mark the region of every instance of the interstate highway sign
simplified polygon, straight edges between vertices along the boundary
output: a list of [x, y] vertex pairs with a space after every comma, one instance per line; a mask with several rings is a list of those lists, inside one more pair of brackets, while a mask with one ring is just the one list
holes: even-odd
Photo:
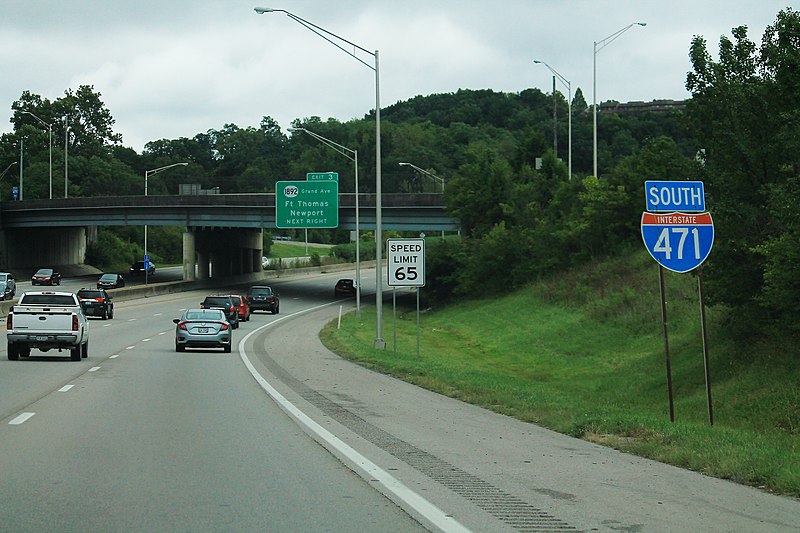
[[656, 212], [702, 212], [706, 210], [705, 205], [704, 185], [702, 181], [665, 181], [647, 180], [645, 184], [646, 206], [647, 211]]
[[654, 213], [644, 212], [641, 221], [641, 232], [644, 243], [651, 256], [661, 265], [669, 270], [679, 273], [689, 272], [700, 265], [709, 256], [714, 240], [714, 230], [713, 223], [710, 213], [683, 213], [679, 212], [665, 213]]
[[275, 190], [276, 210], [276, 228], [338, 228], [338, 181], [277, 181]]

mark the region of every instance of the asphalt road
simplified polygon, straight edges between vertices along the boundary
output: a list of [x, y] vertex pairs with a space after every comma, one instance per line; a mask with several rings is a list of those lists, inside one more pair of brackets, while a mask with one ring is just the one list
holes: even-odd
[[[233, 355], [214, 350], [174, 353], [172, 319], [183, 308], [196, 305], [204, 294], [194, 292], [118, 303], [114, 321], [91, 320], [90, 357], [80, 363], [45, 355], [15, 362], [0, 358], [0, 531], [84, 530], [92, 531], [418, 531], [424, 528], [457, 531], [793, 531], [800, 529], [800, 502], [639, 458], [565, 436], [419, 389], [340, 359], [321, 345], [315, 332], [354, 302], [332, 300], [332, 286], [341, 273], [274, 281], [281, 295], [281, 315], [257, 314], [236, 331]], [[364, 288], [375, 282], [364, 272]]]
[[[28, 290], [62, 290], [75, 292], [81, 288], [86, 287], [94, 288], [101, 274], [91, 274], [77, 277], [64, 277], [60, 285], [50, 286], [32, 286], [30, 278], [17, 278], [17, 288], [16, 295], [17, 299], [24, 292]], [[147, 277], [147, 283], [159, 283], [175, 281], [182, 281], [183, 271], [181, 266], [172, 266], [168, 267], [158, 268], [154, 275]], [[143, 285], [145, 282], [145, 276], [130, 276], [125, 272], [122, 273], [127, 286]]]

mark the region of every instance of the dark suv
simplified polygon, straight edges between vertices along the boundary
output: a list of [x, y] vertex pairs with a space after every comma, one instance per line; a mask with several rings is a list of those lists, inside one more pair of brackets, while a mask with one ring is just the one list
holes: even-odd
[[113, 319], [114, 311], [113, 299], [109, 293], [102, 289], [81, 288], [76, 294], [80, 302], [81, 308], [86, 316], [99, 316], [103, 319]]
[[246, 298], [252, 311], [261, 310], [269, 311], [273, 314], [278, 314], [280, 304], [278, 295], [270, 286], [253, 286], [249, 288]]
[[203, 309], [218, 309], [223, 311], [227, 320], [233, 329], [237, 329], [239, 326], [239, 320], [238, 309], [231, 296], [218, 295], [214, 296], [208, 296], [201, 302], [200, 307]]

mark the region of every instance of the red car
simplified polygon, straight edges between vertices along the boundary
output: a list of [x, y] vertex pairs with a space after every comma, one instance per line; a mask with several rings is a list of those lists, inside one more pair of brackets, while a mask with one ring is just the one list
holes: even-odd
[[60, 285], [61, 281], [61, 274], [51, 268], [41, 268], [32, 276], [31, 281], [32, 285]]
[[231, 298], [238, 311], [238, 316], [241, 321], [249, 321], [251, 314], [251, 309], [246, 297], [238, 295], [230, 295]]

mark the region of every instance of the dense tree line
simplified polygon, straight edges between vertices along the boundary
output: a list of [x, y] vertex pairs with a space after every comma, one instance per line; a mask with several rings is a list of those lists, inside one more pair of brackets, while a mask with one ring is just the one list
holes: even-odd
[[[567, 101], [561, 93], [545, 94], [534, 88], [515, 93], [463, 89], [452, 93], [416, 97], [382, 109], [383, 192], [441, 191], [441, 184], [398, 163], [408, 161], [445, 179], [447, 208], [462, 221], [462, 239], [431, 241], [427, 295], [434, 299], [510, 290], [538, 277], [641, 244], [639, 222], [644, 206], [645, 179], [704, 180], [716, 230], [715, 247], [704, 269], [709, 300], [737, 309], [735, 316], [783, 319], [796, 316], [800, 285], [795, 266], [800, 258], [800, 208], [798, 174], [800, 127], [800, 22], [797, 12], [787, 8], [765, 32], [760, 48], [746, 38], [746, 27], [733, 28], [733, 40], [721, 36], [719, 61], [710, 58], [704, 38], [695, 36], [688, 51], [692, 66], [685, 83], [692, 96], [685, 112], [599, 113], [599, 174], [592, 177], [592, 117], [580, 88], [573, 98], [573, 175], [567, 173]], [[302, 179], [308, 171], [338, 170], [342, 192], [353, 192], [353, 164], [303, 132], [285, 133], [267, 114], [256, 128], [227, 124], [192, 137], [148, 142], [141, 154], [125, 147], [113, 129], [114, 119], [92, 86], [82, 86], [53, 101], [25, 92], [12, 106], [14, 131], [0, 137], [0, 167], [18, 160], [20, 139], [25, 139], [25, 199], [47, 197], [47, 131], [40, 122], [52, 124], [54, 140], [54, 176], [63, 176], [63, 147], [69, 145], [69, 196], [143, 194], [143, 172], [180, 161], [190, 162], [149, 180], [149, 194], [176, 194], [180, 183], [198, 183], [205, 188], [219, 187], [221, 193], [272, 192], [277, 180]], [[374, 192], [374, 114], [346, 122], [307, 116], [292, 123], [359, 152], [361, 192]], [[345, 243], [347, 232], [322, 230], [313, 238]], [[557, 153], [553, 152], [553, 101], [557, 108]], [[114, 232], [123, 241], [137, 239], [128, 229]], [[0, 198], [8, 200], [11, 193], [6, 180]]]

